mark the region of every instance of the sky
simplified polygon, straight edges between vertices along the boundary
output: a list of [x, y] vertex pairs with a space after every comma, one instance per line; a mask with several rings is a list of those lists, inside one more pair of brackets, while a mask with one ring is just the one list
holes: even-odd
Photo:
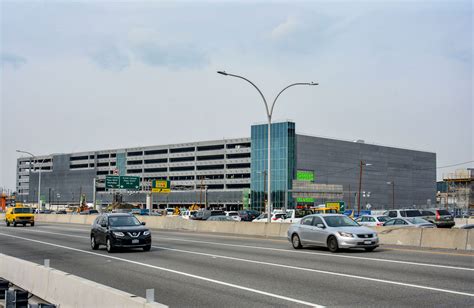
[[[296, 122], [297, 133], [347, 140], [362, 139], [369, 143], [436, 152], [438, 167], [473, 161], [473, 1], [93, 1], [0, 1], [0, 132], [1, 140], [0, 163], [0, 187], [15, 189], [16, 149], [26, 150], [36, 155], [188, 142], [250, 136], [250, 125], [267, 121], [264, 106], [257, 91], [242, 80], [217, 74], [221, 70], [244, 76], [256, 83], [270, 102], [283, 87], [295, 82], [318, 82], [320, 86], [291, 88], [278, 99], [273, 116], [275, 120], [291, 119]], [[445, 173], [474, 165], [470, 164], [438, 169], [438, 180]]]

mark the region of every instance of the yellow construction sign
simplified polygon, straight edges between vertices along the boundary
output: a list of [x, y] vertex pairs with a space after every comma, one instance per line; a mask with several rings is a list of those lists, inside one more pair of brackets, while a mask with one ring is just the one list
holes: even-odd
[[152, 188], [152, 192], [155, 193], [170, 193], [171, 191], [171, 189], [167, 188]]

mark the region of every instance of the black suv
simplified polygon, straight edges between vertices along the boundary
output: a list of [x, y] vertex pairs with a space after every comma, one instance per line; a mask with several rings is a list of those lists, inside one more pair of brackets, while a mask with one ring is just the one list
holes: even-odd
[[97, 217], [92, 225], [91, 234], [91, 246], [93, 250], [98, 249], [100, 245], [105, 245], [109, 253], [114, 251], [117, 248], [143, 248], [144, 251], [149, 251], [151, 247], [151, 233], [145, 226], [144, 228], [145, 223], [140, 221], [133, 215], [129, 213], [106, 213]]

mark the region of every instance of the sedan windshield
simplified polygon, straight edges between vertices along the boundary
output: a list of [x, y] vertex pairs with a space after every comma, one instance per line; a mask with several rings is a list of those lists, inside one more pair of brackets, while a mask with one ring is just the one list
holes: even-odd
[[141, 224], [138, 220], [138, 219], [132, 216], [111, 216], [113, 217], [109, 217], [109, 225], [112, 226], [137, 226]]
[[328, 217], [324, 217], [324, 219], [329, 227], [345, 227], [354, 226], [358, 226], [360, 225], [348, 217], [346, 216], [326, 216]]
[[391, 218], [387, 216], [380, 216], [376, 218], [379, 220], [377, 221], [383, 222], [387, 221]]
[[16, 208], [12, 211], [16, 214], [23, 213], [21, 214], [31, 213], [31, 209], [29, 208]]

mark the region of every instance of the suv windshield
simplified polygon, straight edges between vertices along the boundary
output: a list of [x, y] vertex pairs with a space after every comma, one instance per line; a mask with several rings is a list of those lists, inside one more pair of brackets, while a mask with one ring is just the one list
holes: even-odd
[[423, 216], [421, 212], [418, 210], [409, 210], [405, 211], [406, 213], [406, 217], [418, 217]]
[[20, 213], [24, 214], [28, 213], [29, 214], [31, 213], [31, 209], [29, 208], [15, 208], [13, 211], [14, 214], [22, 214]]
[[112, 226], [137, 226], [141, 224], [138, 220], [138, 219], [133, 216], [112, 216], [110, 217], [109, 218], [109, 225]]
[[328, 217], [324, 217], [324, 219], [329, 227], [339, 227], [354, 226], [358, 226], [360, 225], [348, 217], [346, 216], [326, 216]]

